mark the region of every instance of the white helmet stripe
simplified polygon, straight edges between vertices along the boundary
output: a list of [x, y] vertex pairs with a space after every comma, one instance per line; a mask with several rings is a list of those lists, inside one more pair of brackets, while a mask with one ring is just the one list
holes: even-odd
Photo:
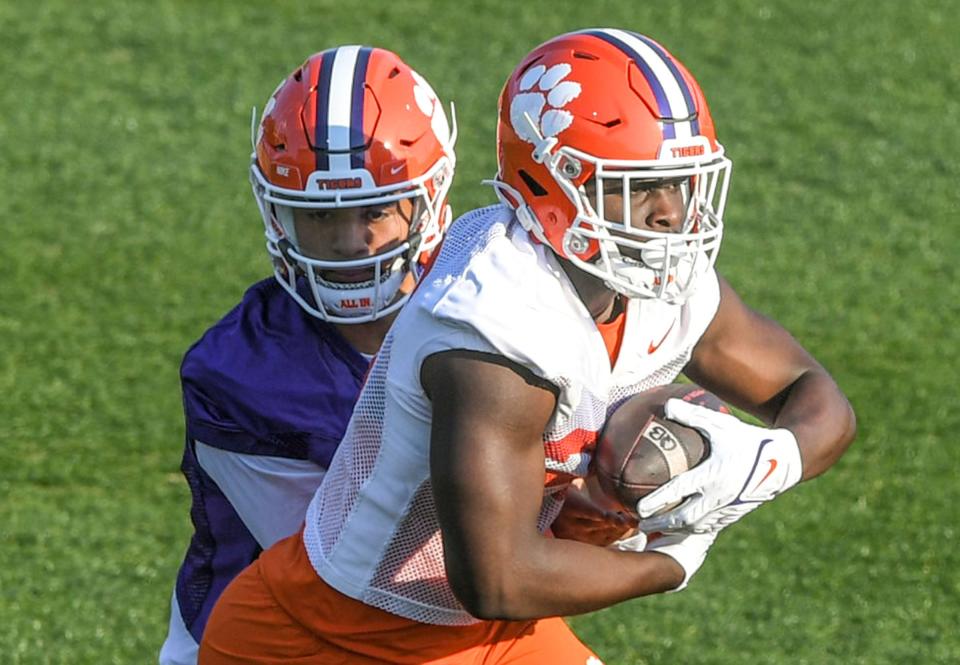
[[351, 147], [351, 117], [354, 71], [357, 65], [358, 56], [361, 46], [346, 46], [337, 49], [332, 69], [327, 113], [328, 131], [329, 169], [334, 172], [351, 170], [350, 156], [349, 151]]
[[642, 70], [644, 66], [655, 79], [649, 83], [659, 85], [669, 109], [659, 109], [665, 116], [682, 121], [670, 123], [669, 127], [664, 127], [664, 138], [689, 138], [699, 133], [697, 127], [690, 121], [695, 119], [696, 110], [688, 102], [688, 95], [685, 82], [678, 80], [675, 68], [658, 49], [652, 48], [649, 44], [632, 33], [617, 29], [588, 30], [587, 33], [601, 38], [605, 38], [624, 50], [636, 60]]

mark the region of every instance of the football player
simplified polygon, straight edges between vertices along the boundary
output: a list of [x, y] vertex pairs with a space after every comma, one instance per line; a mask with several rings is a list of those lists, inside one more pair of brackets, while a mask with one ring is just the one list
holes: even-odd
[[312, 55], [280, 84], [267, 102], [254, 141], [250, 177], [275, 275], [250, 287], [239, 304], [214, 326], [186, 353], [181, 370], [187, 436], [182, 467], [191, 491], [194, 532], [176, 582], [168, 636], [159, 655], [162, 664], [196, 663], [198, 645], [214, 602], [230, 580], [274, 542], [297, 531], [344, 431], [368, 365], [440, 239], [450, 217], [446, 199], [455, 169], [454, 132], [430, 84], [390, 50], [358, 46], [343, 46]]
[[[278, 543], [232, 582], [213, 611], [199, 656], [203, 665], [235, 663], [600, 663], [558, 617], [595, 610], [638, 596], [683, 589], [697, 572], [720, 529], [804, 479], [819, 475], [837, 460], [855, 435], [853, 409], [827, 371], [779, 325], [749, 308], [713, 267], [721, 240], [731, 164], [718, 140], [708, 107], [697, 81], [664, 47], [647, 37], [623, 30], [597, 29], [562, 35], [531, 51], [509, 78], [500, 97], [497, 191], [502, 204], [471, 211], [453, 224], [430, 272], [396, 320], [373, 364], [341, 446], [310, 506], [303, 531]], [[644, 524], [664, 532], [644, 546], [642, 537], [606, 547], [546, 536], [573, 479], [589, 476], [592, 449], [607, 414], [631, 394], [673, 381], [680, 372], [765, 422], [761, 427], [681, 403], [668, 402], [671, 417], [699, 428], [710, 438], [711, 452], [702, 464], [667, 484], [638, 509], [644, 516], [679, 498], [684, 503]]]

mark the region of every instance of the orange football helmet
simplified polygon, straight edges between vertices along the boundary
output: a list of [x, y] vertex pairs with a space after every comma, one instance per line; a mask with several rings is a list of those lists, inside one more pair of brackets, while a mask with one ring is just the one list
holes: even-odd
[[[398, 309], [408, 299], [397, 291], [408, 272], [418, 278], [431, 251], [437, 246], [451, 215], [446, 200], [454, 172], [456, 127], [450, 125], [439, 100], [427, 81], [389, 50], [361, 46], [341, 46], [312, 55], [280, 84], [266, 104], [256, 133], [250, 171], [253, 192], [264, 220], [268, 251], [273, 260], [276, 279], [309, 314], [335, 323], [358, 323], [380, 318]], [[414, 200], [415, 216], [405, 243], [379, 255], [347, 261], [317, 260], [300, 251], [293, 222], [292, 208], [333, 208], [381, 205], [404, 199]], [[354, 271], [371, 268], [373, 279], [359, 283], [326, 280], [323, 275], [337, 270]]]
[[[609, 288], [627, 296], [681, 302], [694, 290], [698, 278], [713, 267], [722, 236], [722, 219], [732, 165], [717, 140], [709, 109], [696, 79], [664, 48], [644, 35], [614, 29], [592, 29], [561, 35], [537, 47], [521, 62], [505, 84], [499, 101], [498, 144], [499, 171], [494, 185], [501, 200], [515, 210], [518, 219], [533, 236], [582, 270], [601, 278]], [[683, 223], [677, 234], [652, 230], [631, 220], [631, 201], [659, 183], [682, 188], [686, 210]], [[624, 197], [622, 219], [609, 219], [604, 215], [603, 195], [612, 191]]]

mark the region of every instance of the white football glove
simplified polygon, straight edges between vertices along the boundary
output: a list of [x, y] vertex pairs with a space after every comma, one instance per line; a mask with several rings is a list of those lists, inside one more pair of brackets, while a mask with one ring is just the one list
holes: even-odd
[[[709, 440], [710, 453], [699, 465], [677, 476], [638, 501], [637, 510], [641, 518], [640, 529], [646, 532], [684, 530], [696, 533], [715, 533], [796, 484], [802, 476], [802, 462], [796, 438], [788, 429], [770, 429], [745, 423], [736, 417], [676, 399], [669, 399], [665, 405], [665, 417], [696, 429]], [[685, 499], [681, 506], [659, 513]]]
[[645, 550], [648, 540], [645, 533], [639, 530], [633, 535], [614, 542], [611, 546], [622, 551], [642, 552]]
[[684, 589], [694, 574], [701, 566], [711, 545], [717, 537], [717, 533], [701, 533], [677, 532], [657, 534], [653, 541], [648, 541], [647, 535], [640, 530], [634, 535], [615, 542], [612, 547], [623, 551], [642, 552], [659, 552], [667, 555], [674, 559], [683, 569], [685, 573], [683, 582], [677, 587], [665, 593], [672, 593]]
[[671, 556], [683, 569], [685, 574], [682, 583], [677, 587], [665, 593], [673, 593], [678, 592], [684, 589], [705, 560], [708, 551], [717, 537], [718, 532], [700, 533], [678, 532], [673, 532], [662, 534], [648, 543], [644, 551], [651, 552], [657, 552]]

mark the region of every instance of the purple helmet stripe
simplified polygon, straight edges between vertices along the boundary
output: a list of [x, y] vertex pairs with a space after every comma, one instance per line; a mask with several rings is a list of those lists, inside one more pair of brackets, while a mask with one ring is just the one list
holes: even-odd
[[317, 171], [329, 171], [329, 160], [327, 150], [329, 137], [328, 132], [328, 118], [330, 87], [334, 62], [338, 49], [331, 49], [322, 53], [320, 70], [317, 83], [316, 104], [315, 142], [316, 166]]
[[368, 47], [363, 47], [359, 51], [354, 72], [351, 101], [350, 130], [351, 168], [359, 169], [364, 167], [364, 152], [358, 148], [366, 143], [363, 124], [366, 72], [369, 59], [372, 49]]
[[[659, 114], [661, 118], [672, 116], [670, 105], [665, 92], [659, 81], [644, 59], [626, 44], [609, 33], [599, 30], [591, 30], [584, 33], [598, 38], [616, 47], [632, 58], [645, 77], [653, 92], [656, 100]], [[662, 123], [663, 139], [675, 138], [675, 132], [671, 123]]]
[[613, 45], [630, 57], [638, 67], [651, 89], [656, 100], [658, 112], [661, 118], [669, 122], [662, 122], [663, 139], [677, 138], [674, 123], [668, 121], [689, 121], [691, 133], [697, 136], [700, 132], [699, 123], [695, 117], [696, 107], [689, 87], [676, 65], [661, 47], [648, 38], [633, 32], [624, 33], [642, 42], [653, 51], [670, 73], [683, 98], [686, 112], [684, 116], [679, 116], [676, 109], [672, 107], [663, 84], [645, 58], [634, 48], [611, 32], [604, 30], [587, 30], [582, 33], [596, 37]]
[[[690, 117], [696, 113], [696, 105], [691, 92], [682, 74], [673, 59], [663, 50], [661, 46], [646, 36], [631, 31], [630, 34], [643, 42], [660, 56], [675, 78], [683, 95]], [[691, 120], [693, 134], [699, 135], [700, 131], [698, 119]]]

